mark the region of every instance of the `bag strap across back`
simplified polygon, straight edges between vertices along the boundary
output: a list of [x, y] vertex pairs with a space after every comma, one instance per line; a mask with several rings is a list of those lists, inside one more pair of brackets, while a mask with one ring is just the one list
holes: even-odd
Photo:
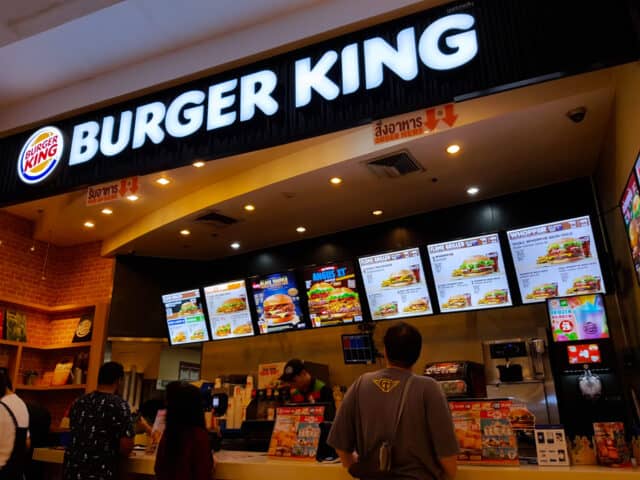
[[394, 442], [402, 415], [406, 401], [406, 400], [410, 385], [412, 382], [415, 375], [411, 374], [406, 381], [403, 389], [402, 393], [395, 423], [392, 436], [392, 443]]

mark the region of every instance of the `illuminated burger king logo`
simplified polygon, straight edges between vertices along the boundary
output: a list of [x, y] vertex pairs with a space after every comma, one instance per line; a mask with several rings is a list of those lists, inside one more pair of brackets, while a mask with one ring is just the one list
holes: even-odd
[[40, 129], [30, 136], [21, 150], [18, 161], [18, 175], [23, 182], [29, 184], [35, 184], [42, 181], [52, 174], [61, 161], [64, 149], [64, 139], [61, 131], [55, 127], [47, 126]]

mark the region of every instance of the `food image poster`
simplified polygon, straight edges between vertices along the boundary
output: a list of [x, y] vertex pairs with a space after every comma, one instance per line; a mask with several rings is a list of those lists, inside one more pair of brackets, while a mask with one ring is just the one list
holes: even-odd
[[458, 461], [464, 464], [499, 465], [519, 465], [517, 440], [510, 421], [511, 401], [488, 401], [453, 401], [449, 403], [456, 435], [460, 449]]
[[609, 331], [603, 296], [598, 294], [552, 299], [548, 302], [548, 307], [554, 341], [561, 342], [584, 340], [593, 340], [609, 338]]
[[191, 290], [172, 294], [164, 295], [162, 298], [164, 304], [171, 345], [183, 344], [197, 342], [208, 341], [209, 339], [204, 312], [202, 306], [199, 290]]
[[294, 272], [279, 273], [251, 278], [251, 282], [258, 320], [259, 332], [262, 334], [294, 329], [304, 329], [306, 325], [303, 320], [302, 310], [300, 304], [300, 295]]
[[22, 342], [27, 342], [27, 320], [26, 315], [24, 312], [8, 309], [5, 312], [5, 330], [6, 328], [5, 336], [7, 340]]
[[513, 305], [503, 260], [498, 233], [476, 237], [429, 245], [428, 250], [440, 308], [442, 312], [472, 310]]
[[410, 249], [361, 258], [359, 260], [364, 286], [372, 316], [374, 320], [389, 319], [433, 314], [432, 306], [428, 292], [419, 249]]
[[564, 429], [558, 425], [537, 425], [535, 429], [536, 447], [537, 458], [539, 466], [570, 466], [570, 458]]
[[268, 455], [272, 456], [294, 458], [315, 461], [321, 433], [320, 426], [324, 419], [324, 406], [316, 407], [281, 407], [277, 409], [276, 418], [269, 446]]
[[[632, 174], [623, 193], [620, 205], [627, 233], [630, 248], [636, 274], [640, 276], [640, 190], [636, 176]], [[636, 173], [640, 165], [636, 164]]]
[[590, 218], [587, 216], [576, 218], [507, 232], [522, 296], [523, 303], [531, 303], [540, 302], [552, 297], [590, 293], [606, 292], [599, 263]]
[[245, 280], [238, 280], [209, 286], [204, 288], [212, 336], [212, 340], [219, 340], [252, 336], [254, 332], [251, 315], [248, 304], [248, 298]]
[[593, 424], [594, 432], [594, 442], [598, 464], [611, 467], [631, 467], [631, 458], [630, 451], [625, 439], [624, 424], [620, 422], [601, 422]]
[[362, 321], [362, 310], [358, 291], [354, 266], [350, 261], [345, 263], [333, 264], [307, 269], [304, 276], [311, 322], [314, 328]]

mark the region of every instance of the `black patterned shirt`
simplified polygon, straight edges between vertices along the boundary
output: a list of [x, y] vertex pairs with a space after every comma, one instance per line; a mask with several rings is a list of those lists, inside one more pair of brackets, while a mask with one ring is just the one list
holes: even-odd
[[64, 480], [106, 480], [118, 478], [118, 466], [120, 443], [120, 439], [124, 437], [131, 438], [135, 435], [130, 409], [127, 403], [120, 396], [98, 392], [82, 395], [73, 405], [70, 412], [71, 442], [65, 453], [64, 464]]

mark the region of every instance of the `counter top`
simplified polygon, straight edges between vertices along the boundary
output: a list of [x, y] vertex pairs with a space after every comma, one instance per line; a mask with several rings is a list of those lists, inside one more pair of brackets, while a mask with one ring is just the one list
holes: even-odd
[[[268, 471], [268, 478], [283, 480], [297, 480], [301, 478], [308, 480], [352, 480], [347, 472], [338, 463], [326, 464], [286, 459], [274, 459], [258, 453], [248, 452], [223, 451], [216, 454], [216, 479], [225, 480], [252, 480], [263, 477]], [[625, 478], [639, 478], [640, 469], [616, 469], [594, 466], [554, 467], [520, 466], [516, 467], [476, 466], [460, 466], [456, 480], [567, 480], [571, 479], [586, 480], [599, 480]], [[127, 463], [127, 470], [131, 473], [153, 475], [155, 457], [141, 454], [132, 454]], [[64, 451], [59, 449], [39, 448], [34, 451], [33, 460], [49, 463], [62, 464]]]

